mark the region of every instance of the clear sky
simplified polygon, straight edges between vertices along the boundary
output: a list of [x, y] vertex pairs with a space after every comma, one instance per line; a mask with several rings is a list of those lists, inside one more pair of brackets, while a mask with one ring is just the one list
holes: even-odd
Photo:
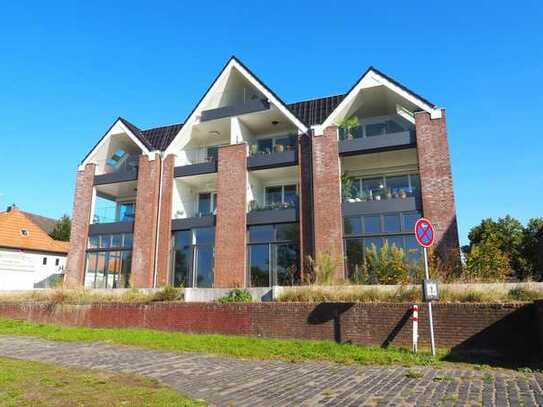
[[495, 217], [510, 214], [524, 222], [530, 217], [543, 216], [543, 4], [538, 0], [513, 3], [496, 1], [413, 2], [313, 1], [258, 2], [101, 1], [3, 2], [0, 19], [0, 208], [14, 202], [25, 210], [54, 217], [71, 212], [76, 165], [120, 114], [141, 128], [145, 128], [183, 121], [230, 55], [235, 54], [286, 102], [345, 92], [371, 64], [435, 103], [446, 108], [461, 240], [465, 243], [467, 231], [484, 217]]

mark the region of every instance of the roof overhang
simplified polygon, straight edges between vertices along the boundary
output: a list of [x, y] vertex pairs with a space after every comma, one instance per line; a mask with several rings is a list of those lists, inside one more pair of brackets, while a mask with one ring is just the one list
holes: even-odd
[[350, 90], [342, 101], [325, 120], [320, 126], [314, 126], [315, 134], [322, 134], [325, 128], [333, 125], [337, 125], [338, 119], [345, 115], [349, 108], [356, 100], [360, 92], [364, 89], [381, 86], [385, 87], [419, 108], [420, 110], [428, 112], [433, 119], [442, 118], [442, 110], [438, 107], [405, 87], [391, 78], [371, 66]]
[[215, 92], [225, 81], [229, 76], [233, 69], [237, 70], [245, 79], [259, 91], [282, 113], [297, 127], [299, 132], [306, 133], [309, 128], [291, 112], [283, 101], [254, 74], [240, 61], [235, 57], [231, 57], [197, 104], [185, 121], [184, 125], [165, 151], [165, 155], [173, 153], [182, 146], [184, 140], [186, 141], [192, 130], [192, 126], [197, 123], [201, 112], [205, 106], [209, 103]]

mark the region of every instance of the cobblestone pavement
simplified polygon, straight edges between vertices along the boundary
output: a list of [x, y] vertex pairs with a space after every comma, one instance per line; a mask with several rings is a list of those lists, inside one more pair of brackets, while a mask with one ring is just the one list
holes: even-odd
[[67, 366], [135, 373], [154, 378], [195, 399], [204, 399], [213, 405], [226, 406], [352, 406], [441, 406], [539, 406], [543, 405], [543, 374], [535, 373], [528, 374], [502, 370], [478, 370], [466, 368], [445, 368], [363, 367], [311, 362], [303, 363], [292, 363], [277, 361], [260, 361], [233, 359], [197, 353], [173, 353], [100, 343], [75, 343], [46, 341], [39, 338], [0, 336], [0, 356], [54, 363]]

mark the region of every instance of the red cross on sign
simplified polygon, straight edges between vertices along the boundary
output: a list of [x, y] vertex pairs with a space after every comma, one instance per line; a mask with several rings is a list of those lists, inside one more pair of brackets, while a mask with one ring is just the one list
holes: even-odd
[[424, 247], [429, 247], [433, 244], [434, 240], [434, 229], [430, 221], [424, 218], [420, 218], [415, 225], [415, 236], [419, 244]]

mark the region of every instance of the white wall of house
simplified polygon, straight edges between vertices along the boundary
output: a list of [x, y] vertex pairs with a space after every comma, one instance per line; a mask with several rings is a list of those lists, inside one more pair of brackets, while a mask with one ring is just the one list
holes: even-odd
[[[39, 283], [51, 276], [63, 272], [65, 264], [66, 255], [62, 254], [55, 254], [47, 252], [34, 252], [14, 249], [0, 248], [0, 290], [25, 290], [32, 289]], [[46, 264], [43, 264], [45, 259]]]

